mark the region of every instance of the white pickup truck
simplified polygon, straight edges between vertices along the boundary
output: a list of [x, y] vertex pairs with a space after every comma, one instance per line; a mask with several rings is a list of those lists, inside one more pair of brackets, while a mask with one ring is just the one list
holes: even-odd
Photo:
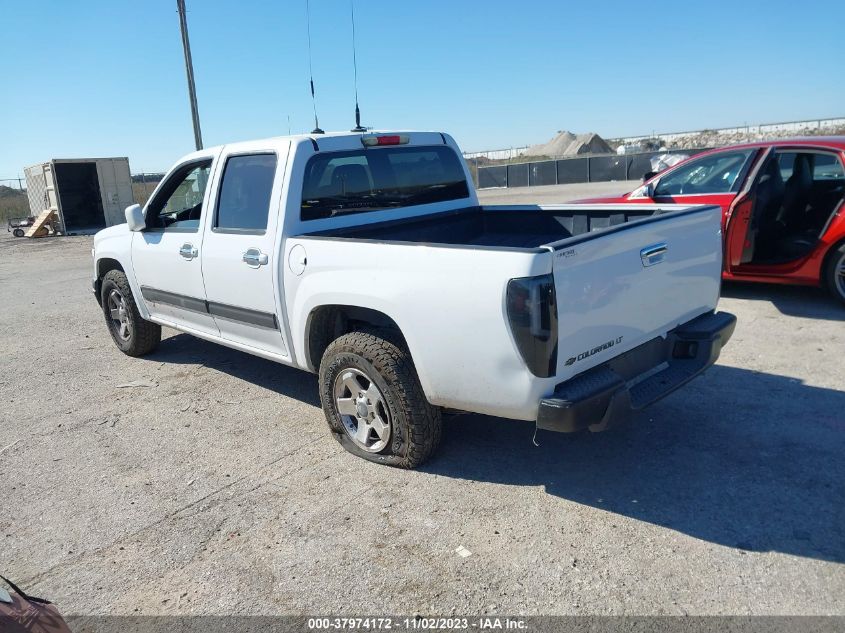
[[441, 437], [441, 410], [460, 410], [535, 422], [538, 428], [561, 431], [598, 430], [673, 391], [713, 364], [734, 330], [735, 317], [715, 310], [719, 296], [721, 272], [720, 210], [717, 206], [627, 205], [480, 206], [457, 144], [448, 135], [430, 132], [379, 132], [280, 137], [201, 150], [182, 158], [162, 180], [143, 210], [137, 204], [126, 210], [127, 223], [100, 231], [94, 238], [93, 289], [114, 342], [126, 355], [139, 356], [154, 351], [166, 326], [258, 356], [319, 374], [319, 392], [330, 430], [346, 449], [371, 461], [411, 468], [432, 455]]

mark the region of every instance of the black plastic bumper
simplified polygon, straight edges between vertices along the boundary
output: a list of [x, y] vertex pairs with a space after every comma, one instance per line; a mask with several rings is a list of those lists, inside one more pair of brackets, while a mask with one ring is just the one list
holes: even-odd
[[732, 336], [737, 318], [730, 313], [720, 312], [703, 315], [681, 325], [669, 332], [666, 338], [658, 337], [557, 386], [554, 393], [540, 402], [537, 423], [537, 428], [562, 432], [574, 432], [588, 428], [592, 431], [601, 431], [681, 387], [716, 362], [722, 348]]

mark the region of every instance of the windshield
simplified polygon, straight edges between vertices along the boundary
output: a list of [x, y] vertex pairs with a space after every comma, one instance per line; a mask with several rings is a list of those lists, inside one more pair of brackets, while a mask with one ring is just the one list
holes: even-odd
[[301, 210], [301, 220], [312, 220], [344, 214], [356, 213], [467, 198], [469, 191], [463, 168], [456, 153], [446, 146], [374, 148], [318, 154], [310, 159], [306, 165]]

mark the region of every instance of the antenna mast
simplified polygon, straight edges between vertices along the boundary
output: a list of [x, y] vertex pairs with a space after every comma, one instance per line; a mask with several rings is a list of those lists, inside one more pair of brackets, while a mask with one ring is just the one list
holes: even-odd
[[315, 127], [311, 133], [314, 134], [323, 134], [324, 132], [319, 126], [317, 114], [315, 92], [313, 76], [312, 59], [310, 24], [310, 0], [306, 0], [307, 39], [308, 45], [309, 74], [310, 76], [310, 87], [315, 123]]
[[354, 0], [350, 0], [351, 21], [352, 27], [353, 68], [354, 72], [355, 105], [355, 120], [356, 126], [350, 131], [357, 132], [365, 132], [366, 128], [362, 127], [360, 121], [360, 113], [358, 101], [357, 78], [357, 69], [356, 48], [355, 29], [354, 6]]

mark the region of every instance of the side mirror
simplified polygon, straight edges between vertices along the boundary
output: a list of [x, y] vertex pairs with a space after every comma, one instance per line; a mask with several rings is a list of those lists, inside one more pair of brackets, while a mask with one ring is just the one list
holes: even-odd
[[135, 204], [126, 208], [125, 215], [129, 230], [133, 232], [143, 231], [146, 227], [144, 214], [140, 204]]

